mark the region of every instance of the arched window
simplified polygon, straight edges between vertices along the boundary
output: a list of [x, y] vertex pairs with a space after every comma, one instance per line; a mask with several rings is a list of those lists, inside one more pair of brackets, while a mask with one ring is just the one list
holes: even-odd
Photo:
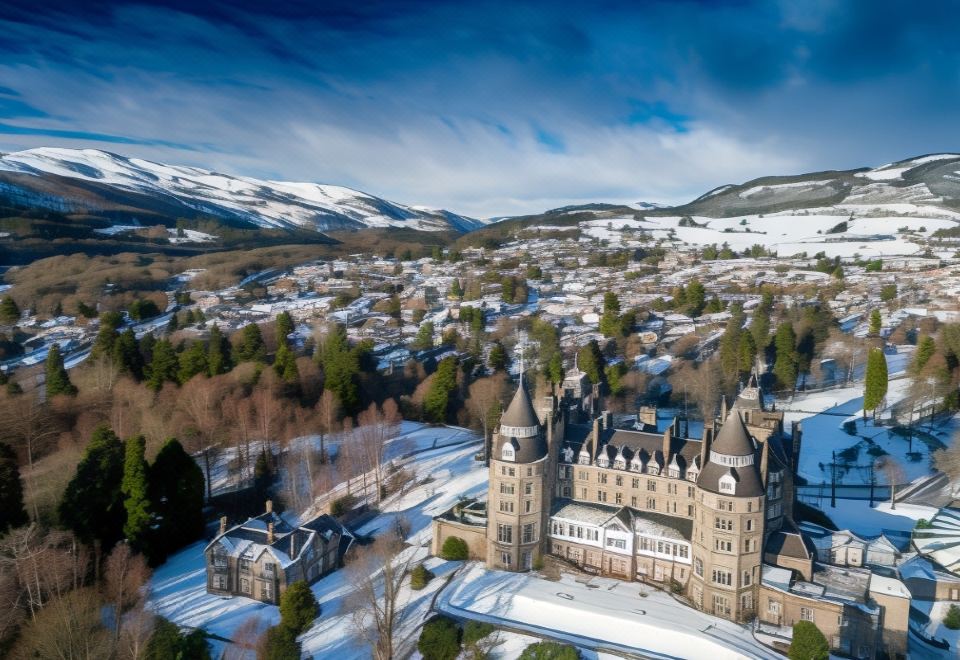
[[515, 461], [515, 451], [511, 443], [505, 443], [502, 448], [502, 460], [507, 461]]

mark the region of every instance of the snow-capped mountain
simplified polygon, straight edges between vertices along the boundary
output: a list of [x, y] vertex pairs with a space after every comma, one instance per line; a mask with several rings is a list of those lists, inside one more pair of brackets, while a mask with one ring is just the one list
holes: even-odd
[[134, 216], [140, 211], [148, 220], [151, 215], [196, 217], [200, 215], [250, 223], [263, 227], [313, 229], [319, 231], [373, 227], [399, 227], [427, 231], [451, 230], [465, 232], [482, 226], [485, 222], [446, 211], [399, 204], [341, 186], [302, 182], [272, 181], [222, 174], [194, 167], [167, 165], [92, 149], [39, 148], [0, 155], [0, 198], [19, 204], [70, 212], [104, 212]]

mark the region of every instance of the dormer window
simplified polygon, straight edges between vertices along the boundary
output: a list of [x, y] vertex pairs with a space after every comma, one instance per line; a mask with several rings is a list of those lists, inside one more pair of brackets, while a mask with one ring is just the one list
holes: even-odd
[[602, 468], [606, 468], [609, 467], [609, 459], [605, 456], [599, 456], [597, 459], [597, 465]]
[[622, 457], [618, 457], [614, 463], [614, 469], [626, 470], [626, 461]]
[[590, 465], [590, 456], [588, 452], [582, 451], [579, 455], [578, 463], [581, 465]]
[[735, 494], [736, 482], [733, 476], [729, 474], [724, 474], [719, 481], [719, 489], [721, 493]]
[[514, 462], [516, 459], [515, 451], [511, 443], [505, 443], [502, 448], [502, 460]]
[[638, 472], [642, 472], [643, 468], [642, 463], [639, 458], [635, 458], [631, 461], [631, 465], [630, 470]]
[[648, 465], [646, 469], [646, 473], [653, 475], [660, 475], [660, 470], [659, 466], [655, 463], [651, 461]]
[[695, 482], [698, 476], [698, 472], [695, 468], [691, 468], [686, 472], [686, 477], [688, 481]]

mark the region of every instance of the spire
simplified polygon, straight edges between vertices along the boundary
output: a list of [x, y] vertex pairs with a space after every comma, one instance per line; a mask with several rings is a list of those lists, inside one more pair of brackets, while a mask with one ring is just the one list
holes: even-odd
[[526, 388], [521, 380], [516, 392], [512, 400], [507, 409], [502, 416], [500, 421], [501, 427], [520, 428], [527, 429], [533, 427], [539, 427], [540, 422], [537, 416]]
[[519, 356], [519, 379], [520, 389], [523, 389], [523, 379], [525, 367], [524, 362], [524, 357], [526, 345], [526, 334], [521, 332], [519, 335], [518, 341], [515, 349]]
[[734, 408], [718, 432], [710, 450], [728, 456], [745, 456], [754, 454], [754, 446], [750, 436], [738, 411]]

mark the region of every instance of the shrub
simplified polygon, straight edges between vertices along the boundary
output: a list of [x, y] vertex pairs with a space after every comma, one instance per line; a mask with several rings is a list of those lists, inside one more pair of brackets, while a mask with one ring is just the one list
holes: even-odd
[[348, 494], [334, 500], [331, 504], [331, 515], [335, 517], [339, 517], [344, 515], [354, 508], [357, 499], [352, 495]]
[[445, 540], [441, 549], [441, 558], [448, 560], [467, 560], [469, 557], [469, 551], [466, 542], [461, 538], [452, 535]]
[[463, 645], [466, 647], [471, 647], [494, 632], [495, 628], [490, 624], [477, 621], [468, 621], [465, 625], [463, 631]]
[[460, 631], [455, 621], [445, 616], [438, 616], [425, 624], [418, 641], [417, 648], [425, 660], [455, 660], [460, 653]]
[[799, 621], [793, 625], [793, 635], [787, 656], [792, 660], [829, 660], [829, 646], [826, 638], [813, 622], [807, 621]]
[[526, 647], [520, 657], [520, 660], [579, 660], [580, 654], [578, 650], [572, 645], [553, 642], [539, 642]]
[[951, 604], [949, 609], [943, 620], [944, 625], [949, 629], [954, 630], [960, 629], [960, 606], [955, 604]]
[[410, 585], [413, 590], [422, 590], [435, 575], [420, 563], [410, 573], [411, 580]]
[[257, 650], [257, 660], [300, 660], [301, 654], [301, 649], [296, 637], [296, 633], [286, 626], [280, 625], [269, 628], [260, 639]]
[[312, 591], [305, 581], [301, 580], [293, 583], [284, 591], [280, 601], [281, 624], [291, 630], [296, 634], [302, 633], [310, 626], [319, 614], [320, 608]]

